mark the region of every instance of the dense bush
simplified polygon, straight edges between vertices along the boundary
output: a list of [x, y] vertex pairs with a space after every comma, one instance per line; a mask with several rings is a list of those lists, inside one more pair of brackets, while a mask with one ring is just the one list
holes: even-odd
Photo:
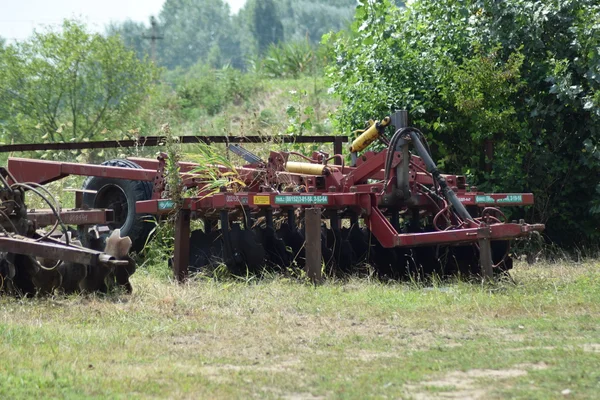
[[[338, 35], [335, 47], [336, 64], [328, 71], [335, 91], [344, 103], [337, 117], [338, 129], [348, 133], [369, 119], [403, 108], [409, 109], [412, 124], [424, 130], [433, 147], [434, 155], [447, 171], [467, 173], [482, 190], [531, 191], [536, 194], [536, 204], [527, 216], [531, 220], [547, 223], [548, 236], [562, 245], [576, 245], [582, 241], [597, 244], [600, 237], [600, 192], [598, 184], [600, 173], [600, 152], [597, 148], [600, 135], [600, 5], [594, 0], [537, 1], [523, 0], [416, 0], [405, 10], [398, 10], [387, 0], [363, 3], [358, 9], [351, 33]], [[493, 160], [487, 160], [482, 155], [486, 139], [495, 142]], [[485, 172], [485, 165], [492, 161], [492, 172]], [[525, 212], [517, 210], [514, 216], [521, 216]]]
[[296, 42], [287, 42], [276, 45], [272, 43], [260, 63], [260, 69], [262, 73], [269, 77], [286, 78], [297, 78], [302, 75], [315, 71], [317, 61], [315, 51], [309, 42], [305, 41], [300, 41]]
[[171, 72], [166, 75], [168, 81], [172, 83], [175, 88], [178, 101], [182, 111], [186, 117], [191, 118], [203, 115], [213, 115], [221, 111], [229, 104], [240, 105], [249, 99], [260, 87], [260, 83], [253, 74], [247, 74], [235, 69], [228, 67], [216, 69], [204, 64], [197, 64], [185, 71], [180, 69]]

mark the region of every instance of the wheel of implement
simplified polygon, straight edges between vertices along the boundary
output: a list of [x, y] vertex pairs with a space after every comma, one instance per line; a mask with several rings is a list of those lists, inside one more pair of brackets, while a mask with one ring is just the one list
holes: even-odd
[[[83, 203], [86, 207], [113, 209], [115, 221], [107, 226], [112, 230], [120, 228], [122, 237], [129, 236], [132, 241], [132, 250], [138, 252], [143, 249], [154, 226], [150, 221], [150, 216], [135, 213], [135, 205], [137, 201], [149, 200], [152, 195], [152, 186], [151, 182], [118, 179], [107, 177], [88, 177], [83, 184], [83, 189], [93, 191], [97, 193], [83, 193]], [[125, 168], [140, 169], [139, 165], [131, 161], [123, 159], [112, 159], [100, 165]]]

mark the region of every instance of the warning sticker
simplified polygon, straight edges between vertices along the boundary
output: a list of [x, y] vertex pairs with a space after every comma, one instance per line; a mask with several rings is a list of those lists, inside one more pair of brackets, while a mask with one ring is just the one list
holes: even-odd
[[254, 196], [253, 199], [254, 204], [257, 205], [270, 205], [270, 196]]

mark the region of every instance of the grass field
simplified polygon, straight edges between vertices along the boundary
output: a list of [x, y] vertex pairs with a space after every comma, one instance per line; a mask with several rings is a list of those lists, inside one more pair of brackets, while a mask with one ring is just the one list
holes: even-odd
[[133, 278], [135, 292], [132, 296], [78, 297], [21, 300], [0, 298], [0, 399], [33, 398], [273, 398], [296, 399], [333, 398], [461, 398], [468, 399], [521, 398], [525, 399], [572, 398], [597, 398], [600, 391], [600, 265], [597, 261], [580, 264], [518, 264], [513, 275], [516, 282], [487, 286], [457, 282], [422, 287], [414, 284], [384, 284], [362, 279], [327, 283], [317, 288], [282, 278], [245, 282], [200, 280], [181, 286], [140, 270]]

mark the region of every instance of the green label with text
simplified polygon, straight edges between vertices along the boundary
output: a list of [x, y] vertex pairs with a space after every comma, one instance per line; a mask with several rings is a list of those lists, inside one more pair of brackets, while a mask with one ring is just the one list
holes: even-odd
[[476, 204], [477, 203], [495, 203], [495, 199], [493, 197], [485, 195], [479, 195], [475, 197]]
[[523, 203], [522, 194], [512, 194], [506, 196], [503, 198], [494, 199], [492, 196], [486, 195], [479, 195], [475, 197], [476, 203], [487, 203], [491, 204], [500, 203], [500, 204], [505, 203]]
[[499, 199], [498, 198], [497, 203], [521, 203], [522, 201], [522, 195], [518, 194], [519, 195], [515, 194], [516, 195], [508, 195], [504, 198]]
[[166, 210], [173, 209], [175, 206], [175, 202], [171, 200], [161, 200], [159, 201], [158, 202], [158, 209], [161, 210]]
[[275, 204], [282, 205], [294, 205], [292, 204], [306, 205], [319, 204], [324, 205], [328, 204], [328, 196], [308, 195], [292, 195], [286, 196], [280, 195], [282, 196], [275, 196]]

